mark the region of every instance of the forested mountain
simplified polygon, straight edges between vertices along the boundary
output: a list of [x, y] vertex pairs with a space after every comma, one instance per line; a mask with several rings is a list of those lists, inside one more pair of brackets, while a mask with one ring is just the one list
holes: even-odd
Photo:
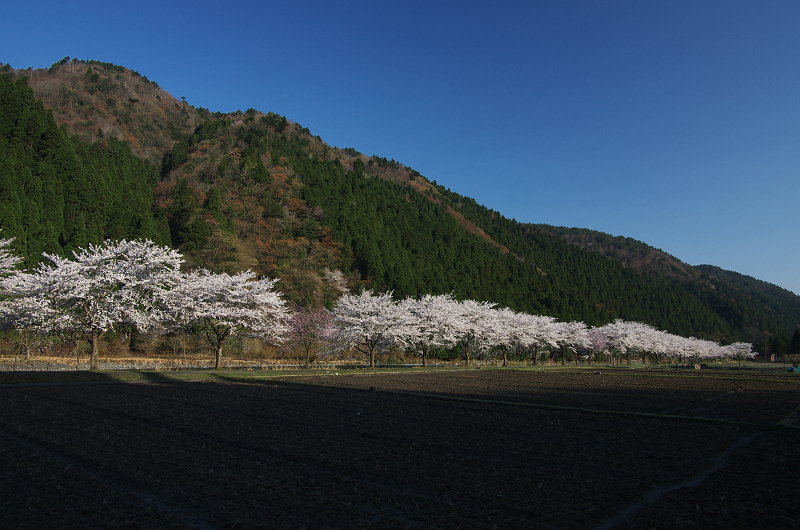
[[[784, 332], [784, 322], [800, 322], [800, 297], [790, 291], [764, 281], [711, 265], [699, 265], [694, 267], [713, 283], [723, 300], [723, 304], [718, 304], [717, 310], [722, 314], [728, 314], [738, 327], [748, 330], [752, 333], [753, 329], [764, 329], [788, 339], [792, 328]], [[725, 303], [726, 299], [732, 303]]]
[[757, 279], [710, 265], [691, 266], [660, 250], [633, 239], [580, 228], [566, 228], [540, 224], [529, 225], [532, 229], [558, 237], [575, 246], [593, 251], [617, 260], [626, 266], [651, 276], [662, 277], [688, 291], [710, 306], [747, 340], [756, 343], [763, 341], [765, 332], [771, 336], [785, 339], [793, 334], [800, 319], [800, 296], [785, 289]]
[[230, 272], [247, 269], [280, 279], [279, 288], [293, 302], [330, 305], [341, 293], [363, 286], [393, 290], [397, 297], [448, 292], [521, 310], [599, 325], [617, 318], [646, 322], [675, 334], [730, 341], [745, 338], [757, 343], [770, 334], [790, 335], [800, 322], [800, 299], [767, 290], [757, 297], [749, 287], [706, 270], [691, 267], [642, 243], [590, 231], [521, 224], [441, 186], [396, 161], [330, 146], [287, 117], [251, 110], [215, 114], [177, 100], [139, 74], [111, 64], [64, 59], [47, 70], [15, 70], [5, 65], [0, 88], [0, 163], [3, 191], [0, 204], [0, 227], [5, 237], [17, 236], [19, 250], [33, 264], [42, 251], [64, 253], [82, 243], [117, 237], [146, 237], [181, 248], [189, 264]]
[[154, 210], [153, 189], [159, 178], [158, 168], [132, 154], [127, 144], [112, 137], [90, 145], [68, 135], [65, 129], [56, 127], [51, 111], [45, 109], [41, 101], [35, 100], [25, 77], [14, 80], [8, 75], [0, 75], [0, 224], [4, 237], [15, 237], [14, 246], [30, 266], [38, 262], [43, 252], [61, 254], [110, 238], [135, 237], [151, 239], [162, 244], [170, 244], [165, 216]]

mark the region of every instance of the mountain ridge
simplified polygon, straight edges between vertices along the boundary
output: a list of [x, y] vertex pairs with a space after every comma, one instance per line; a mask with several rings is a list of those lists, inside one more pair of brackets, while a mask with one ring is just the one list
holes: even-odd
[[[0, 70], [27, 79], [32, 91], [51, 110], [55, 121], [83, 141], [101, 143], [113, 137], [126, 143], [136, 155], [160, 167], [161, 179], [155, 184], [153, 208], [169, 221], [172, 244], [184, 250], [190, 264], [223, 270], [247, 267], [281, 277], [287, 295], [296, 302], [328, 303], [344, 290], [360, 286], [394, 289], [399, 295], [436, 289], [457, 290], [463, 295], [487, 299], [519, 309], [546, 313], [563, 318], [581, 318], [592, 324], [614, 317], [651, 319], [654, 325], [680, 327], [682, 332], [729, 340], [751, 334], [755, 343], [774, 333], [790, 333], [797, 327], [800, 296], [776, 302], [779, 292], [770, 291], [738, 313], [726, 305], [718, 292], [737, 295], [755, 288], [746, 284], [733, 285], [723, 273], [686, 265], [667, 253], [628, 238], [618, 238], [590, 230], [517, 223], [433, 182], [399, 162], [329, 145], [302, 126], [270, 112], [212, 113], [174, 98], [144, 76], [115, 64], [65, 59], [44, 70], [14, 70], [5, 65]], [[782, 321], [749, 315], [755, 311], [781, 312]], [[612, 282], [592, 275], [590, 267], [609, 271]], [[396, 211], [406, 225], [387, 218], [386, 210]], [[467, 237], [479, 239], [498, 252], [496, 256]], [[497, 283], [483, 278], [495, 270]], [[339, 271], [338, 281], [326, 279]], [[441, 264], [430, 264], [434, 260], [451, 260]]]
[[[607, 255], [613, 255], [627, 266], [652, 274], [658, 274], [668, 278], [672, 281], [688, 283], [694, 280], [714, 290], [718, 289], [726, 291], [723, 300], [727, 300], [739, 305], [746, 304], [761, 304], [765, 310], [786, 315], [790, 320], [800, 321], [800, 296], [780, 286], [733, 271], [729, 271], [713, 265], [689, 265], [663, 251], [640, 241], [622, 236], [614, 236], [601, 232], [588, 229], [557, 227], [541, 224], [531, 226], [561, 238], [574, 245]], [[728, 307], [725, 312], [732, 314], [731, 318], [741, 319], [737, 309]]]

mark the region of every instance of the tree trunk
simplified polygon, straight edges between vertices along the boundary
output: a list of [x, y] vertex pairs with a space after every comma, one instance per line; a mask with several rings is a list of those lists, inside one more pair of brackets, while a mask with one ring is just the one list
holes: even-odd
[[422, 365], [423, 367], [427, 367], [427, 352], [425, 348], [423, 348], [422, 353]]
[[90, 336], [91, 351], [90, 364], [90, 370], [99, 370], [99, 341], [103, 334], [96, 334], [96, 332], [92, 332]]
[[232, 331], [231, 327], [226, 327], [213, 323], [209, 323], [206, 328], [206, 336], [211, 344], [216, 344], [215, 361], [215, 370], [219, 370], [222, 366], [222, 351], [225, 340], [231, 335]]
[[222, 354], [222, 342], [219, 342], [217, 348], [216, 347], [215, 364], [215, 370], [219, 370], [221, 368]]

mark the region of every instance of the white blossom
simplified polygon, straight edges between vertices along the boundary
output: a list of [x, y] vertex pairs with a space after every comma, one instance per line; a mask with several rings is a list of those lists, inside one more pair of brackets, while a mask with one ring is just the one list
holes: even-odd
[[175, 326], [197, 325], [204, 330], [209, 341], [215, 348], [216, 353], [215, 368], [221, 368], [222, 348], [227, 338], [234, 334], [246, 332], [268, 341], [279, 343], [286, 328], [289, 313], [279, 293], [273, 289], [277, 280], [269, 279], [258, 279], [250, 270], [233, 275], [222, 273], [215, 273], [202, 269], [184, 274], [176, 286], [164, 294], [164, 301], [169, 311], [168, 322]]
[[403, 340], [412, 334], [412, 318], [407, 307], [393, 301], [391, 292], [374, 295], [368, 291], [364, 291], [357, 295], [349, 294], [342, 297], [336, 302], [333, 309], [334, 323], [339, 329], [339, 344], [332, 354], [354, 349], [367, 356], [370, 367], [374, 367], [376, 354], [383, 350], [402, 344]]
[[446, 347], [455, 344], [457, 339], [456, 330], [458, 322], [455, 317], [457, 305], [451, 294], [437, 295], [426, 294], [417, 299], [413, 298], [407, 298], [400, 302], [402, 312], [407, 313], [409, 317], [408, 324], [399, 329], [405, 332], [404, 334], [396, 333], [397, 340], [407, 349], [419, 353], [422, 357], [423, 366], [427, 366], [427, 357], [431, 349]]
[[570, 321], [572, 322], [556, 322], [550, 325], [553, 329], [553, 337], [556, 348], [560, 355], [563, 365], [565, 362], [565, 355], [568, 348], [575, 353], [580, 349], [584, 349], [588, 347], [589, 341], [586, 324], [582, 322]]
[[22, 259], [14, 255], [10, 251], [10, 246], [13, 241], [13, 238], [10, 239], [0, 239], [0, 275], [6, 276], [5, 275], [14, 271], [16, 265], [22, 261]]
[[[23, 261], [22, 259], [12, 254], [10, 250], [10, 246], [13, 241], [13, 237], [12, 239], [0, 239], [0, 296], [6, 295], [9, 288], [9, 277], [11, 277], [17, 273], [16, 266]], [[2, 304], [0, 304], [0, 312], [3, 312]]]
[[17, 325], [26, 325], [87, 341], [92, 345], [91, 368], [98, 369], [98, 343], [103, 334], [119, 323], [132, 324], [143, 330], [153, 327], [162, 316], [158, 305], [159, 293], [175, 284], [182, 259], [179, 252], [156, 246], [151, 241], [110, 241], [75, 252], [72, 260], [49, 254], [42, 254], [51, 264], [41, 263], [32, 274], [19, 273], [9, 278], [9, 291], [18, 301], [11, 305], [11, 311], [17, 310]]
[[496, 304], [489, 302], [480, 302], [468, 299], [461, 302], [454, 307], [453, 316], [455, 320], [455, 336], [457, 345], [466, 364], [469, 365], [470, 354], [484, 352], [493, 346], [491, 341], [492, 337], [491, 326], [495, 319], [494, 308]]

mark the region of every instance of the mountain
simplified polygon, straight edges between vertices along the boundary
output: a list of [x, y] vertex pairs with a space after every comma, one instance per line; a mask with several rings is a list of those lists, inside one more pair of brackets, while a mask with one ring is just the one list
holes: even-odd
[[[14, 70], [7, 65], [0, 67], [0, 154], [7, 196], [0, 224], [6, 236], [15, 235], [29, 265], [37, 261], [40, 249], [64, 254], [81, 241], [95, 244], [108, 237], [148, 237], [183, 250], [189, 265], [229, 271], [248, 269], [281, 279], [280, 288], [292, 302], [329, 305], [343, 292], [364, 287], [391, 290], [399, 297], [452, 291], [457, 296], [491, 301], [501, 306], [599, 325], [617, 318], [646, 322], [674, 333], [728, 341], [747, 339], [757, 343], [772, 335], [790, 336], [800, 322], [800, 299], [733, 280], [721, 273], [688, 266], [668, 254], [639, 242], [591, 231], [519, 223], [426, 179], [418, 172], [394, 160], [329, 145], [302, 126], [274, 113], [250, 110], [216, 114], [175, 99], [141, 74], [113, 64], [65, 59], [44, 70]], [[49, 194], [35, 189], [58, 181], [66, 208], [46, 206]], [[66, 170], [56, 164], [65, 158], [74, 161]], [[45, 237], [38, 226], [49, 226]]]
[[[715, 286], [723, 301], [728, 301], [732, 303], [719, 304], [717, 311], [721, 313], [728, 313], [733, 321], [742, 329], [749, 329], [752, 335], [754, 329], [764, 329], [787, 339], [793, 330], [796, 334], [797, 327], [785, 329], [785, 322], [800, 322], [800, 297], [788, 290], [761, 280], [732, 271], [728, 271], [712, 265], [699, 265], [694, 268], [700, 271]], [[761, 315], [758, 320], [754, 315]]]
[[14, 245], [28, 266], [36, 265], [43, 253], [63, 254], [107, 238], [137, 237], [151, 239], [161, 244], [170, 244], [167, 219], [153, 209], [154, 197], [153, 190], [159, 179], [158, 167], [134, 155], [126, 143], [111, 137], [90, 145], [68, 135], [66, 129], [57, 127], [49, 110], [33, 96], [24, 77], [14, 80], [8, 74], [0, 76], [0, 208], [0, 226], [5, 237], [15, 237]]
[[533, 229], [558, 237], [572, 245], [611, 257], [628, 267], [649, 275], [662, 277], [674, 284], [679, 285], [704, 301], [741, 333], [743, 339], [754, 342], [762, 342], [764, 333], [790, 336], [798, 327], [793, 323], [800, 322], [800, 295], [764, 281], [711, 265], [691, 266], [664, 252], [634, 239], [623, 237], [615, 237], [601, 232], [579, 228], [568, 228], [539, 224], [529, 226]]
[[[46, 70], [17, 70], [16, 77], [26, 77], [37, 99], [41, 100], [45, 107], [52, 109], [55, 121], [84, 142], [93, 143], [103, 138], [113, 137], [127, 143], [132, 152], [142, 158], [160, 166], [165, 152], [171, 149], [176, 141], [183, 138], [202, 121], [200, 113], [160, 88], [157, 84], [136, 72], [120, 66], [96, 61], [79, 61], [66, 57]], [[9, 65], [5, 64], [0, 71], [13, 72]]]

